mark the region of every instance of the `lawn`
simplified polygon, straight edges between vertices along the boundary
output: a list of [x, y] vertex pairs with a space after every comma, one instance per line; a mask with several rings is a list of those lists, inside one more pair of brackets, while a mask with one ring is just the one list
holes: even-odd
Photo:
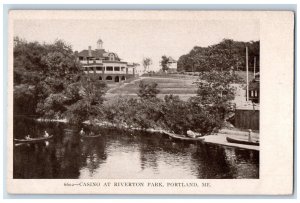
[[[195, 94], [197, 89], [196, 85], [192, 83], [197, 80], [194, 78], [184, 78], [180, 79], [170, 78], [151, 78], [146, 77], [141, 80], [142, 82], [149, 83], [154, 82], [158, 84], [158, 88], [160, 92], [160, 94]], [[140, 80], [135, 82], [131, 83], [119, 88], [117, 88], [110, 92], [110, 93], [115, 94], [137, 94], [139, 88], [139, 84]]]
[[[181, 75], [175, 75], [167, 75], [163, 76], [163, 75], [148, 77], [142, 77], [134, 82], [134, 80], [126, 84], [122, 85], [111, 85], [115, 87], [105, 96], [108, 101], [117, 98], [121, 96], [126, 97], [137, 97], [139, 86], [140, 81], [147, 83], [154, 82], [158, 84], [158, 88], [160, 92], [157, 97], [163, 99], [165, 95], [172, 94], [177, 95], [183, 100], [187, 100], [191, 97], [196, 95], [197, 87], [194, 82], [199, 78], [197, 76]], [[246, 82], [246, 71], [238, 71], [237, 74]], [[253, 80], [253, 72], [249, 72], [249, 81]]]

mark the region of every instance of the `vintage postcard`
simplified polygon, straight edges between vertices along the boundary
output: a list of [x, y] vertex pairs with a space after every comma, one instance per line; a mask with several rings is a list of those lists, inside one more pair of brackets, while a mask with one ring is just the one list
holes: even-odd
[[8, 79], [9, 83], [8, 103], [9, 121], [7, 140], [8, 159], [7, 172], [7, 189], [9, 194], [200, 194], [263, 195], [289, 195], [293, 193], [293, 129], [294, 13], [286, 11], [124, 11], [100, 10], [88, 11], [10, 10], [9, 15]]

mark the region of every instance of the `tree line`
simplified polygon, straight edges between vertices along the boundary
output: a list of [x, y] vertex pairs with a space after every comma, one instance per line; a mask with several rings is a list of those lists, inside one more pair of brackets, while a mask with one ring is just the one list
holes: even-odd
[[249, 60], [248, 62], [249, 66], [249, 70], [253, 71], [254, 63], [255, 63], [257, 69], [255, 70], [259, 71], [260, 51], [260, 41], [241, 42], [228, 39], [224, 39], [219, 43], [211, 46], [205, 47], [196, 46], [187, 54], [180, 57], [178, 61], [177, 68], [177, 72], [200, 72], [212, 70], [226, 70], [232, 68], [235, 70], [246, 70], [246, 47], [248, 47], [248, 54]]

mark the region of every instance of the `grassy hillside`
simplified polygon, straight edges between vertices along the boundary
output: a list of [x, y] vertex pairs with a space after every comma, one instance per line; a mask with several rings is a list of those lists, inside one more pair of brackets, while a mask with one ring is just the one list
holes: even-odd
[[192, 83], [197, 80], [194, 77], [193, 79], [189, 78], [184, 79], [164, 78], [154, 78], [146, 77], [148, 78], [143, 78], [139, 81], [125, 85], [125, 86], [115, 89], [109, 93], [118, 94], [136, 94], [138, 91], [139, 87], [139, 83], [142, 79], [145, 83], [149, 83], [154, 82], [158, 84], [158, 89], [160, 90], [160, 94], [195, 94], [197, 89], [196, 85]]

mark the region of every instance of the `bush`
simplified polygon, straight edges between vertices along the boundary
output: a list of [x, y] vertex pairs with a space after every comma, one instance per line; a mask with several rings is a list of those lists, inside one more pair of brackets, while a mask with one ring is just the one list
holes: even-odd
[[144, 129], [150, 128], [163, 129], [180, 134], [186, 134], [187, 130], [192, 130], [196, 132], [202, 133], [202, 135], [209, 134], [221, 126], [222, 120], [215, 114], [211, 114], [205, 108], [201, 107], [191, 100], [191, 101], [181, 101], [178, 96], [168, 95], [162, 100], [156, 98], [144, 99], [120, 98], [112, 103], [105, 106], [104, 109], [105, 114], [104, 119], [105, 120], [119, 125]]
[[154, 82], [150, 83], [144, 83], [142, 80], [139, 84], [139, 88], [138, 95], [140, 98], [145, 99], [155, 98], [159, 92], [159, 90], [157, 88], [158, 84]]

